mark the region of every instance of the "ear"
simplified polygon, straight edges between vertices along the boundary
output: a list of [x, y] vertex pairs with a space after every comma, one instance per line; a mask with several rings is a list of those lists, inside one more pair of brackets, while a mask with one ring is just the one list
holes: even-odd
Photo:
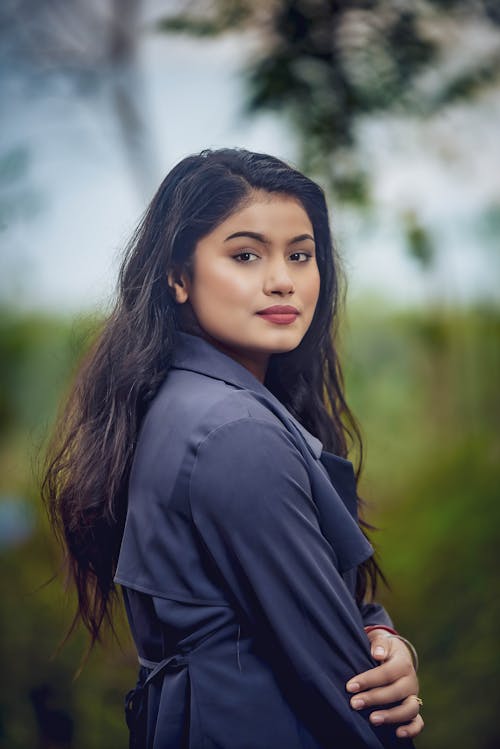
[[177, 303], [182, 304], [188, 300], [188, 279], [185, 273], [180, 274], [176, 271], [170, 270], [167, 275], [167, 282]]

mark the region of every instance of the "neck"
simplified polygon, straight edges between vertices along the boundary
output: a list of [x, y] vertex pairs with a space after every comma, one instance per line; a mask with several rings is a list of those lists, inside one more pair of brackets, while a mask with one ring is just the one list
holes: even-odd
[[220, 351], [236, 361], [248, 370], [258, 380], [263, 384], [265, 379], [269, 358], [269, 354], [259, 354], [254, 356], [250, 356], [244, 352], [236, 350], [227, 346], [220, 341], [211, 337], [204, 332], [201, 336]]
[[265, 379], [268, 364], [270, 355], [265, 353], [250, 355], [244, 352], [230, 347], [226, 345], [219, 340], [212, 337], [200, 326], [189, 305], [184, 305], [181, 314], [181, 330], [204, 339], [220, 351], [233, 359], [243, 366], [263, 384]]

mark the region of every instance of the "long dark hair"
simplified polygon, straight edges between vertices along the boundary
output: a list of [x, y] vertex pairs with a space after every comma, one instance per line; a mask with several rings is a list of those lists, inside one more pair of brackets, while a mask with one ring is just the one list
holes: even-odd
[[[343, 376], [336, 348], [339, 303], [342, 299], [340, 263], [331, 238], [327, 206], [321, 187], [276, 157], [239, 149], [206, 150], [180, 161], [164, 179], [129, 242], [119, 274], [117, 300], [98, 337], [81, 364], [68, 397], [61, 411], [48, 452], [41, 488], [54, 530], [65, 548], [68, 571], [78, 593], [78, 606], [70, 631], [80, 618], [90, 632], [92, 646], [99, 637], [103, 622], [112, 623], [112, 610], [116, 592], [113, 580], [126, 516], [128, 479], [138, 433], [145, 412], [171, 366], [176, 328], [182, 328], [178, 305], [167, 283], [167, 273], [185, 272], [192, 278], [191, 258], [197, 242], [242, 205], [255, 189], [292, 196], [301, 202], [313, 225], [320, 278], [320, 295], [313, 319], [300, 345], [293, 351], [271, 356], [264, 384], [312, 434], [319, 438], [326, 449], [346, 458], [350, 445], [358, 446], [357, 478], [362, 466], [362, 443], [358, 426], [345, 401]], [[361, 602], [370, 588], [373, 593], [380, 570], [373, 557], [358, 569], [357, 599]]]

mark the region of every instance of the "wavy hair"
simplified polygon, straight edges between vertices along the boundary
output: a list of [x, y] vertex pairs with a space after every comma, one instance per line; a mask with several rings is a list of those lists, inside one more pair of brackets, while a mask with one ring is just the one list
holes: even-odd
[[[343, 299], [341, 267], [331, 237], [327, 207], [323, 190], [305, 175], [275, 157], [240, 149], [205, 150], [182, 160], [169, 172], [157, 191], [128, 244], [119, 273], [116, 302], [96, 340], [80, 364], [68, 396], [62, 405], [47, 453], [40, 489], [53, 527], [64, 548], [69, 577], [77, 588], [78, 606], [69, 632], [81, 620], [91, 633], [91, 648], [99, 638], [104, 621], [113, 625], [112, 610], [117, 591], [113, 581], [126, 516], [128, 479], [139, 429], [149, 405], [169, 371], [172, 360], [176, 329], [183, 329], [183, 318], [167, 281], [167, 273], [185, 272], [192, 278], [192, 256], [198, 241], [249, 200], [256, 190], [292, 196], [301, 202], [313, 225], [320, 278], [320, 294], [311, 324], [300, 344], [294, 351], [271, 355], [264, 384], [309, 431], [320, 439], [326, 449], [347, 458], [349, 446], [357, 445], [359, 458], [356, 476], [358, 480], [362, 462], [362, 443], [359, 428], [345, 400], [342, 370], [336, 349], [339, 305]], [[375, 589], [380, 570], [373, 557], [359, 567], [356, 596], [359, 602]]]

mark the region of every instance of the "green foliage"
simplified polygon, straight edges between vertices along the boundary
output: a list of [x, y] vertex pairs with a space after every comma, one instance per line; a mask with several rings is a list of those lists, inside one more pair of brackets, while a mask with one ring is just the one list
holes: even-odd
[[413, 257], [424, 267], [426, 268], [431, 267], [435, 252], [430, 234], [425, 229], [418, 220], [417, 216], [412, 212], [403, 216], [408, 250]]
[[[21, 316], [4, 309], [0, 311], [0, 408], [0, 510], [6, 501], [17, 502], [26, 514], [35, 513], [36, 530], [28, 540], [0, 547], [2, 570], [2, 604], [0, 650], [4, 666], [0, 702], [0, 742], [12, 749], [26, 749], [38, 745], [35, 719], [29, 696], [31, 689], [47, 684], [55, 690], [48, 704], [73, 716], [76, 730], [75, 749], [102, 749], [104, 736], [111, 736], [108, 746], [125, 746], [127, 739], [122, 717], [123, 692], [132, 677], [135, 660], [129, 646], [123, 654], [116, 646], [95, 652], [80, 677], [72, 683], [86, 648], [86, 636], [80, 631], [58, 655], [57, 650], [69, 626], [75, 606], [73, 594], [63, 594], [62, 558], [50, 533], [47, 519], [39, 498], [38, 477], [43, 459], [43, 447], [53, 421], [58, 403], [66, 390], [78, 360], [99, 327], [99, 319], [89, 316], [74, 320], [37, 315]], [[129, 638], [122, 623], [121, 628], [124, 644]]]
[[156, 27], [159, 31], [174, 33], [185, 33], [199, 37], [212, 37], [227, 31], [243, 27], [252, 14], [252, 4], [243, 0], [226, 0], [217, 7], [217, 13], [208, 15], [204, 14], [200, 16], [193, 17], [183, 13], [174, 14], [163, 18], [157, 22]]
[[[489, 749], [500, 741], [493, 697], [500, 672], [497, 626], [500, 615], [496, 553], [499, 542], [500, 439], [499, 434], [500, 311], [484, 307], [465, 311], [433, 309], [398, 312], [368, 302], [351, 310], [342, 334], [348, 399], [362, 423], [367, 451], [360, 494], [368, 501], [367, 518], [381, 529], [373, 535], [393, 590], [380, 592], [400, 631], [415, 642], [421, 657], [421, 678], [426, 729], [418, 741], [419, 749], [446, 749], [464, 745], [479, 749]], [[122, 619], [118, 624], [123, 649], [110, 642], [96, 649], [78, 679], [72, 680], [87, 646], [84, 632], [78, 632], [57, 655], [53, 655], [68, 626], [75, 602], [71, 594], [63, 594], [60, 556], [41, 506], [32, 465], [38, 463], [43, 439], [53, 419], [57, 403], [100, 322], [98, 318], [82, 318], [76, 321], [37, 316], [21, 317], [3, 310], [0, 316], [2, 427], [0, 446], [0, 506], [6, 496], [29, 507], [38, 520], [35, 532], [26, 541], [1, 548], [3, 596], [1, 652], [6, 678], [2, 679], [0, 735], [8, 749], [26, 749], [37, 745], [36, 726], [28, 695], [30, 688], [47, 682], [55, 688], [52, 705], [70, 714], [75, 722], [74, 749], [97, 749], [127, 745], [122, 699], [135, 680], [135, 656]]]
[[[271, 110], [280, 112], [293, 126], [298, 136], [302, 169], [325, 179], [330, 189], [341, 199], [363, 206], [369, 201], [366, 169], [357, 150], [357, 133], [360, 123], [373, 114], [392, 112], [415, 117], [428, 117], [455, 103], [469, 101], [485, 90], [498, 85], [500, 78], [500, 55], [493, 47], [478, 58], [474, 55], [452, 70], [446, 61], [450, 30], [482, 26], [495, 32], [500, 24], [499, 14], [494, 3], [471, 0], [422, 0], [404, 4], [397, 0], [341, 0], [334, 2], [303, 0], [278, 0], [272, 3], [249, 3], [245, 0], [216, 0], [210, 4], [193, 1], [187, 11], [165, 17], [158, 26], [163, 31], [189, 33], [199, 36], [216, 36], [227, 31], [256, 30], [261, 34], [261, 49], [246, 65], [247, 111]], [[364, 189], [349, 189], [352, 184]]]
[[463, 311], [430, 310], [400, 313], [368, 308], [357, 310], [346, 333], [347, 379], [349, 399], [362, 421], [367, 447], [367, 461], [360, 492], [369, 501], [368, 519], [381, 529], [373, 535], [392, 588], [378, 596], [385, 602], [401, 632], [414, 642], [421, 656], [421, 681], [426, 729], [418, 741], [419, 748], [468, 746], [480, 749], [496, 746], [500, 738], [493, 695], [500, 673], [500, 653], [496, 641], [500, 604], [496, 555], [500, 537], [500, 505], [497, 498], [500, 481], [500, 396], [497, 385], [500, 368], [500, 314], [491, 308]]

